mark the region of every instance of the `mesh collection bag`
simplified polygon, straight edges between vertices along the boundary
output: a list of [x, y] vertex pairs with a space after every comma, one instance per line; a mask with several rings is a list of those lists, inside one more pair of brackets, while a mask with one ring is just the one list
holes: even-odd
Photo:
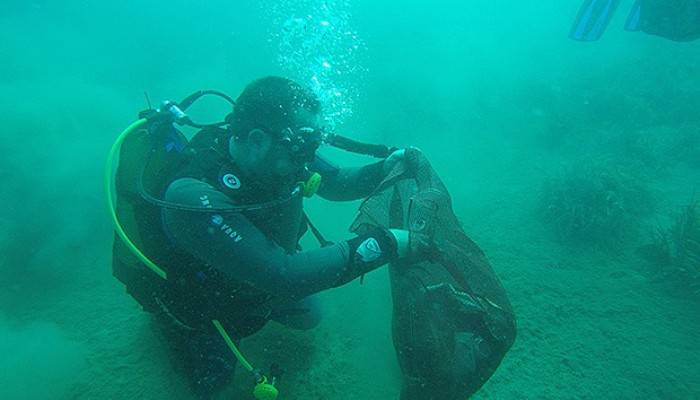
[[392, 332], [394, 345], [403, 377], [401, 400], [439, 400], [464, 399], [478, 390], [494, 372], [515, 339], [515, 318], [509, 301], [502, 286], [481, 249], [465, 234], [452, 209], [451, 200], [446, 188], [425, 157], [418, 150], [408, 149], [404, 159], [360, 206], [359, 213], [349, 230], [360, 234], [374, 226], [403, 229], [429, 236], [437, 248], [429, 261], [417, 263], [396, 262], [389, 266], [393, 304]]

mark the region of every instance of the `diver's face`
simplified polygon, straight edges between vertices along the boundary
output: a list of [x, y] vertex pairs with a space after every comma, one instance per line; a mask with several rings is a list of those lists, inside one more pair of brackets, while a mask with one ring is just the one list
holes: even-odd
[[278, 178], [293, 177], [297, 175], [305, 166], [313, 160], [318, 143], [320, 143], [320, 132], [319, 127], [321, 119], [319, 115], [304, 109], [298, 109], [291, 119], [289, 127], [285, 128], [281, 138], [275, 137], [271, 139], [269, 150], [263, 163], [263, 168], [269, 168], [270, 175]]

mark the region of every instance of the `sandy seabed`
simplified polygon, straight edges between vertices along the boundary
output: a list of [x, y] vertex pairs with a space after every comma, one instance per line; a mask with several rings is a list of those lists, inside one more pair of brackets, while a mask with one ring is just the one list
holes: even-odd
[[[700, 323], [697, 300], [683, 296], [666, 283], [653, 280], [631, 245], [615, 254], [582, 248], [573, 249], [561, 246], [533, 212], [535, 200], [515, 177], [493, 183], [502, 190], [485, 195], [470, 209], [455, 208], [475, 240], [484, 248], [509, 294], [519, 320], [518, 340], [492, 379], [473, 398], [480, 399], [687, 399], [700, 397]], [[182, 373], [172, 365], [169, 351], [153, 320], [123, 291], [123, 287], [110, 276], [108, 243], [98, 242], [57, 255], [45, 255], [47, 260], [75, 265], [75, 273], [69, 278], [56, 273], [54, 284], [38, 288], [30, 269], [1, 296], [17, 323], [1, 328], [13, 333], [5, 344], [4, 384], [0, 390], [2, 399], [193, 399]], [[277, 361], [286, 371], [280, 382], [281, 400], [309, 399], [362, 400], [397, 399], [400, 378], [391, 343], [388, 276], [384, 270], [369, 275], [362, 286], [357, 282], [323, 294], [326, 316], [319, 327], [309, 332], [294, 332], [272, 322], [259, 334], [244, 341], [242, 347], [249, 359], [262, 369]], [[218, 399], [252, 399], [252, 378], [239, 367], [234, 382]], [[660, 189], [685, 188], [685, 181], [666, 182]], [[669, 204], [665, 211], [672, 213], [675, 207]], [[682, 189], [671, 195], [686, 196]], [[32, 321], [51, 321], [43, 325]]]

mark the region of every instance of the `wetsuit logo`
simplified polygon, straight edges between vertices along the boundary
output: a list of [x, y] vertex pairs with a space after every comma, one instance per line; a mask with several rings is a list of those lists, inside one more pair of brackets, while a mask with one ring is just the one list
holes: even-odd
[[203, 207], [208, 208], [212, 208], [211, 202], [210, 201], [207, 195], [203, 195], [199, 198]]
[[[230, 226], [224, 222], [224, 217], [218, 214], [214, 214], [210, 219], [210, 223], [215, 226], [222, 232], [230, 238], [236, 243], [240, 242], [244, 238]], [[214, 229], [210, 229], [208, 233], [212, 234], [214, 233]]]
[[241, 183], [239, 179], [235, 175], [231, 174], [227, 174], [222, 177], [222, 181], [226, 187], [227, 187], [231, 189], [238, 189], [241, 187]]

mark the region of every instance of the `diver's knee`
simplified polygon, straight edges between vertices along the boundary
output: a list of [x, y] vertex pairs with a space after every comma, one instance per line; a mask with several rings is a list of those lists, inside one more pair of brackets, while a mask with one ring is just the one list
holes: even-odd
[[322, 319], [322, 312], [320, 302], [315, 297], [310, 297], [301, 301], [286, 308], [280, 309], [273, 313], [272, 320], [282, 324], [293, 329], [302, 330], [309, 330], [318, 326]]
[[320, 323], [322, 319], [322, 314], [319, 308], [313, 308], [304, 313], [287, 319], [285, 325], [291, 328], [299, 330], [310, 330], [317, 327]]

